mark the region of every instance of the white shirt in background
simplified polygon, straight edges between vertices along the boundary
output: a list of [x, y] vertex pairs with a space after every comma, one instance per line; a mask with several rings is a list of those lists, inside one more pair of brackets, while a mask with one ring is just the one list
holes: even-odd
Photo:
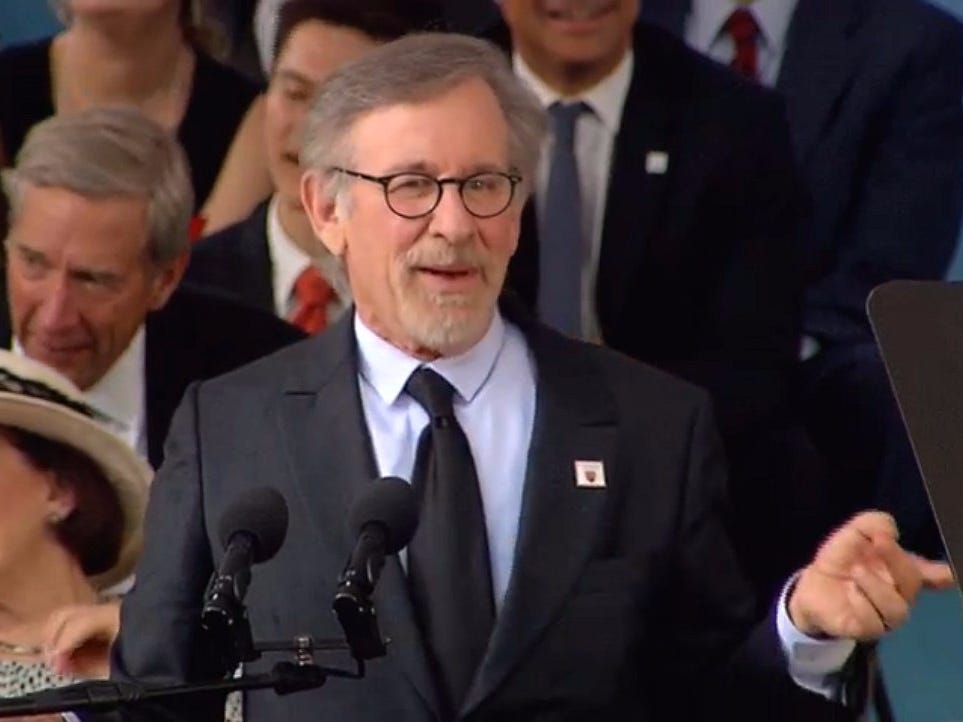
[[[574, 97], [565, 97], [547, 85], [537, 76], [517, 53], [512, 58], [517, 76], [529, 86], [545, 108], [556, 102], [582, 102], [591, 109], [580, 116], [576, 124], [575, 153], [578, 166], [581, 204], [582, 237], [589, 245], [582, 271], [581, 305], [582, 313], [581, 326], [583, 339], [601, 341], [601, 331], [597, 314], [595, 289], [598, 272], [601, 242], [615, 139], [619, 131], [623, 109], [630, 85], [634, 63], [634, 55], [630, 50], [611, 74], [591, 89]], [[548, 178], [552, 139], [549, 137], [543, 150], [535, 181], [535, 198], [537, 217], [543, 216], [543, 204]]]

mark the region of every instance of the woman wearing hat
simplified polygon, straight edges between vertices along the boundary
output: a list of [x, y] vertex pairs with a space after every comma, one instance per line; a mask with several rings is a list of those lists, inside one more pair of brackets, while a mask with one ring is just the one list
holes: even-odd
[[141, 526], [151, 471], [135, 452], [102, 424], [106, 420], [85, 404], [79, 391], [66, 379], [44, 366], [6, 351], [0, 351], [0, 697], [15, 696], [75, 681], [56, 673], [45, 661], [45, 644], [50, 634], [50, 618], [61, 608], [95, 604], [103, 599], [105, 590], [131, 575], [141, 544]]

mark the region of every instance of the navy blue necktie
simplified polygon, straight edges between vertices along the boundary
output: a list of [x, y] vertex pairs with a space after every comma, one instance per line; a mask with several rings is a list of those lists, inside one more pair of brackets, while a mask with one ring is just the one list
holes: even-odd
[[495, 615], [486, 528], [476, 469], [467, 437], [454, 415], [452, 401], [454, 390], [450, 383], [433, 370], [421, 367], [411, 375], [404, 390], [428, 412], [430, 422], [420, 436], [412, 484], [422, 501], [418, 529], [408, 548], [408, 575], [413, 605], [421, 627], [443, 699], [443, 719], [453, 719], [462, 703], [489, 641]]
[[542, 321], [564, 333], [576, 337], [581, 337], [582, 273], [586, 252], [586, 245], [582, 233], [582, 211], [577, 162], [574, 145], [576, 124], [580, 115], [589, 109], [583, 102], [569, 104], [555, 103], [549, 108], [553, 133], [553, 139], [548, 181], [538, 221], [539, 235], [538, 313]]

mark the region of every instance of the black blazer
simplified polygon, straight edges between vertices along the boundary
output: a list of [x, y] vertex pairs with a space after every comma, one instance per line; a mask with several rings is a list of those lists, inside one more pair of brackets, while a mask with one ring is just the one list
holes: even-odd
[[[303, 338], [304, 334], [298, 329], [270, 315], [254, 311], [227, 300], [188, 288], [180, 287], [163, 308], [148, 315], [145, 324], [145, 368], [148, 457], [152, 466], [159, 467], [164, 458], [164, 444], [173, 414], [186, 388], [191, 382], [220, 375]], [[6, 296], [3, 292], [0, 313], [0, 342], [7, 349], [12, 341]]]
[[[942, 278], [955, 247], [963, 199], [963, 27], [945, 12], [918, 0], [799, 0], [789, 28], [777, 88], [785, 97], [795, 150], [814, 198], [812, 231], [807, 243], [808, 286], [804, 330], [825, 343], [873, 340], [863, 306], [871, 288], [895, 278]], [[681, 35], [689, 4], [686, 0], [644, 0], [642, 16]]]
[[[797, 355], [801, 298], [797, 236], [806, 198], [795, 168], [781, 101], [774, 94], [746, 83], [689, 49], [662, 30], [640, 24], [634, 37], [634, 69], [613, 153], [595, 295], [602, 334], [607, 345], [706, 387], [714, 398], [723, 432], [728, 438], [769, 426], [782, 409]], [[531, 202], [524, 216], [519, 249], [510, 267], [508, 283], [534, 305], [538, 283], [538, 240], [534, 210]], [[652, 150], [668, 154], [668, 171], [659, 174], [646, 171], [646, 157]], [[491, 35], [507, 46], [507, 33], [503, 26]]]
[[[754, 627], [752, 602], [722, 524], [724, 465], [704, 392], [604, 348], [565, 339], [551, 331], [519, 320], [537, 368], [536, 410], [513, 574], [489, 647], [461, 711], [461, 720], [598, 720], [613, 715], [640, 720], [699, 720], [698, 709], [716, 719], [794, 719], [794, 710], [837, 709], [790, 685], [771, 619]], [[338, 574], [355, 542], [344, 521], [353, 498], [377, 470], [359, 396], [357, 355], [350, 313], [326, 332], [223, 377], [190, 387], [172, 425], [167, 458], [153, 484], [138, 582], [123, 604], [121, 633], [114, 648], [113, 673], [117, 679], [164, 683], [198, 679], [218, 668], [197, 627], [204, 587], [223, 550], [216, 531], [223, 510], [243, 490], [269, 482], [286, 497], [291, 515], [286, 541], [276, 558], [256, 569], [247, 599], [254, 635], [261, 639], [284, 639], [303, 632], [321, 638], [342, 636], [330, 609]], [[387, 657], [369, 663], [364, 681], [331, 679], [323, 689], [295, 695], [250, 694], [245, 701], [245, 722], [329, 720], [429, 722], [438, 706], [426, 654], [413, 616], [402, 566], [391, 556], [374, 595], [382, 632], [391, 639]], [[187, 707], [129, 709], [127, 720], [222, 720], [223, 705], [193, 702]], [[574, 485], [575, 459], [602, 459], [606, 469], [607, 488], [587, 490]], [[750, 689], [743, 708], [732, 697], [739, 689]], [[276, 660], [263, 658], [247, 670], [264, 670]]]
[[215, 290], [248, 305], [275, 315], [273, 288], [273, 269], [268, 246], [266, 225], [269, 203], [264, 201], [246, 219], [199, 240], [192, 249], [189, 265], [185, 275], [185, 281], [202, 288]]

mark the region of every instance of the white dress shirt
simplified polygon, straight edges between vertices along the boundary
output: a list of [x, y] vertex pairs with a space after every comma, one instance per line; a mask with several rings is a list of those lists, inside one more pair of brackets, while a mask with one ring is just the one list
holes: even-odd
[[266, 236], [272, 269], [272, 283], [275, 312], [281, 318], [288, 318], [295, 306], [295, 300], [293, 295], [295, 283], [302, 272], [313, 263], [334, 291], [335, 297], [327, 307], [327, 316], [329, 322], [335, 320], [351, 303], [351, 295], [346, 276], [340, 266], [340, 262], [324, 249], [319, 249], [319, 256], [313, 259], [299, 247], [284, 229], [281, 223], [277, 208], [278, 199], [275, 195], [270, 201], [267, 216]]
[[[545, 84], [529, 67], [517, 53], [513, 57], [515, 72], [532, 90], [546, 109], [555, 102], [582, 102], [592, 110], [582, 114], [576, 123], [575, 152], [578, 167], [581, 204], [582, 236], [590, 246], [582, 271], [581, 305], [582, 315], [581, 325], [583, 338], [595, 341], [601, 340], [595, 292], [605, 211], [615, 139], [619, 131], [623, 109], [630, 85], [634, 63], [634, 55], [630, 50], [610, 75], [595, 86], [576, 97], [565, 97]], [[535, 182], [536, 215], [541, 216], [543, 211], [541, 204], [547, 187], [552, 139], [548, 139], [543, 150]]]
[[[115, 433], [122, 438], [147, 462], [148, 456], [146, 405], [145, 360], [145, 330], [143, 324], [135, 334], [127, 348], [101, 379], [82, 394], [89, 405], [109, 418], [108, 424]], [[13, 339], [12, 350], [19, 355], [26, 355], [18, 340]]]
[[[430, 367], [455, 386], [454, 413], [465, 432], [475, 461], [487, 531], [496, 610], [500, 612], [511, 575], [535, 412], [537, 372], [522, 333], [496, 314], [487, 333], [475, 346], [461, 356], [438, 359], [426, 364], [402, 351], [375, 334], [355, 315], [354, 327], [359, 349], [359, 387], [366, 423], [369, 430], [380, 475], [411, 479], [419, 437], [429, 420], [423, 408], [403, 390], [410, 374], [421, 365]], [[777, 609], [777, 631], [793, 679], [802, 687], [829, 697], [835, 692], [827, 677], [839, 671], [856, 646], [851, 640], [819, 640], [807, 637], [793, 626], [786, 609], [786, 595], [795, 579], [785, 586]]]
[[775, 86], [785, 50], [787, 33], [796, 5], [796, 0], [754, 0], [750, 3], [740, 3], [733, 0], [692, 0], [685, 26], [685, 40], [691, 47], [728, 66], [735, 54], [734, 42], [723, 26], [732, 12], [739, 7], [744, 7], [752, 13], [760, 29], [757, 45], [757, 61], [760, 82], [769, 87]]
[[427, 364], [403, 352], [369, 330], [355, 314], [355, 329], [359, 352], [359, 381], [362, 403], [380, 475], [411, 479], [419, 436], [430, 420], [426, 412], [413, 398], [402, 392], [411, 373], [423, 364], [440, 374], [455, 388], [454, 412], [468, 439], [475, 462], [487, 533], [496, 610], [500, 610], [511, 574], [535, 410], [535, 369], [521, 332], [497, 315], [480, 342], [462, 356], [441, 358]]
[[253, 19], [253, 32], [261, 68], [266, 78], [270, 76], [274, 58], [279, 11], [285, 0], [258, 0]]

